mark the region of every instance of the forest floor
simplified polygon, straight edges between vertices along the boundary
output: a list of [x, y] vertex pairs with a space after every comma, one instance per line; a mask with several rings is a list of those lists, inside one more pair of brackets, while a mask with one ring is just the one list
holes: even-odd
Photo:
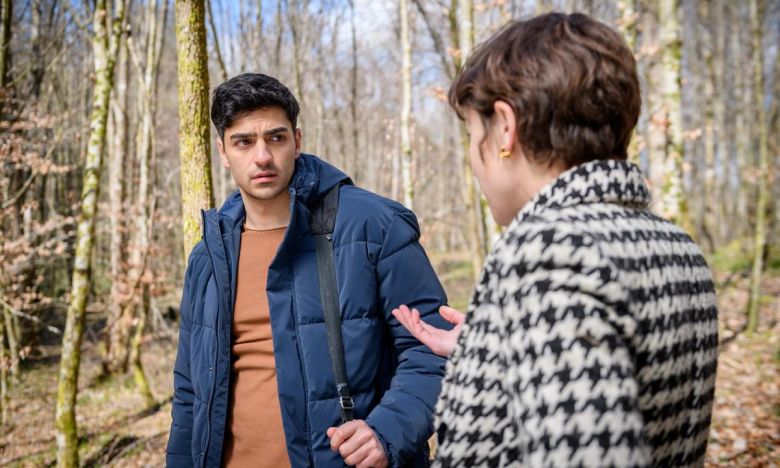
[[[748, 282], [745, 277], [719, 274], [717, 278], [720, 314], [721, 349], [719, 358], [715, 404], [707, 456], [708, 466], [780, 466], [780, 275], [765, 279], [759, 331], [750, 338], [740, 331], [745, 325], [744, 312], [747, 299]], [[147, 410], [130, 377], [104, 381], [98, 379], [100, 368], [95, 331], [88, 331], [84, 343], [78, 401], [77, 418], [81, 438], [80, 457], [83, 466], [164, 466], [164, 456], [170, 422], [172, 374], [176, 339], [175, 333], [159, 331], [147, 336], [144, 346], [143, 361], [154, 394], [161, 402], [158, 408]], [[10, 409], [11, 425], [3, 429], [0, 439], [0, 466], [52, 466], [55, 460], [54, 413], [58, 367], [58, 347], [43, 348], [43, 355], [27, 360], [20, 380], [12, 388]], [[437, 262], [437, 270], [447, 272], [441, 277], [454, 305], [464, 308], [471, 288], [467, 263], [454, 261], [448, 265]]]

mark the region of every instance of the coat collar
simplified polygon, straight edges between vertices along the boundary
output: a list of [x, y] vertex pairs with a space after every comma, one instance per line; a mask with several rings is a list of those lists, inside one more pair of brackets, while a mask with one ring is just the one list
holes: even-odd
[[[303, 154], [296, 160], [295, 169], [289, 187], [290, 192], [295, 194], [300, 201], [307, 205], [311, 205], [325, 195], [335, 185], [342, 182], [351, 183], [349, 177], [338, 169], [319, 158], [308, 154]], [[237, 189], [226, 200], [218, 211], [213, 209], [206, 211], [204, 217], [213, 221], [213, 225], [219, 227], [218, 231], [223, 235], [227, 235], [236, 228], [243, 225], [246, 213], [240, 193]], [[210, 231], [208, 224], [204, 228], [204, 238]]]
[[599, 203], [616, 204], [634, 208], [646, 208], [650, 205], [651, 196], [640, 168], [634, 164], [621, 160], [596, 160], [578, 165], [566, 171], [544, 188], [518, 213], [513, 224], [522, 222], [530, 217], [539, 215], [547, 210], [564, 208], [584, 204]]

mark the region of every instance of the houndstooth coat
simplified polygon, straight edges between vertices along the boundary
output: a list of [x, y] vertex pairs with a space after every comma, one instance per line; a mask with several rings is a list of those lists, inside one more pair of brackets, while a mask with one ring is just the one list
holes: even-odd
[[639, 168], [625, 161], [603, 160], [582, 164], [564, 173], [535, 197], [516, 217], [488, 255], [458, 345], [447, 365], [447, 374], [437, 406], [436, 430], [439, 439], [436, 466], [702, 466], [712, 411], [717, 353], [717, 308], [711, 273], [697, 245], [680, 228], [648, 211], [650, 197]]

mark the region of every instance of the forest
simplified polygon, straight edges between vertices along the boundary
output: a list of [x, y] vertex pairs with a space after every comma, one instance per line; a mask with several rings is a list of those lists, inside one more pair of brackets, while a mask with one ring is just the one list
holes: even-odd
[[720, 349], [714, 411], [707, 455], [708, 466], [774, 466], [780, 463], [780, 151], [780, 1], [767, 0], [0, 0], [0, 374], [0, 466], [163, 466], [170, 419], [178, 313], [187, 255], [201, 237], [200, 210], [219, 206], [237, 188], [217, 155], [217, 134], [209, 119], [210, 92], [227, 78], [249, 71], [278, 77], [299, 99], [304, 152], [317, 155], [346, 172], [357, 185], [402, 203], [415, 211], [422, 229], [422, 242], [454, 307], [465, 310], [487, 251], [501, 233], [468, 166], [466, 128], [446, 102], [447, 89], [471, 50], [508, 22], [552, 11], [586, 13], [617, 29], [635, 54], [642, 88], [642, 111], [628, 157], [643, 169], [653, 196], [653, 210], [678, 224], [701, 246], [714, 273], [718, 297]]

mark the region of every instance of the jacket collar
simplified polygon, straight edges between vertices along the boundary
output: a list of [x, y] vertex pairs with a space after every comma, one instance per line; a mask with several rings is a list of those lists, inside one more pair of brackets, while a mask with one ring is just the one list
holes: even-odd
[[642, 173], [637, 165], [622, 160], [596, 160], [578, 165], [566, 171], [539, 192], [517, 215], [514, 222], [521, 222], [533, 216], [539, 215], [547, 210], [564, 208], [582, 204], [601, 203], [616, 204], [634, 208], [646, 208], [650, 205], [651, 196]]
[[[342, 182], [352, 183], [349, 177], [338, 169], [315, 156], [307, 154], [303, 154], [296, 160], [294, 172], [289, 187], [290, 192], [306, 205], [311, 205], [321, 198], [335, 185]], [[226, 235], [242, 225], [246, 214], [240, 193], [237, 189], [227, 198], [219, 210], [207, 210], [203, 217], [219, 223], [208, 223], [204, 225], [204, 237], [210, 234], [210, 226], [217, 224], [221, 235]]]

